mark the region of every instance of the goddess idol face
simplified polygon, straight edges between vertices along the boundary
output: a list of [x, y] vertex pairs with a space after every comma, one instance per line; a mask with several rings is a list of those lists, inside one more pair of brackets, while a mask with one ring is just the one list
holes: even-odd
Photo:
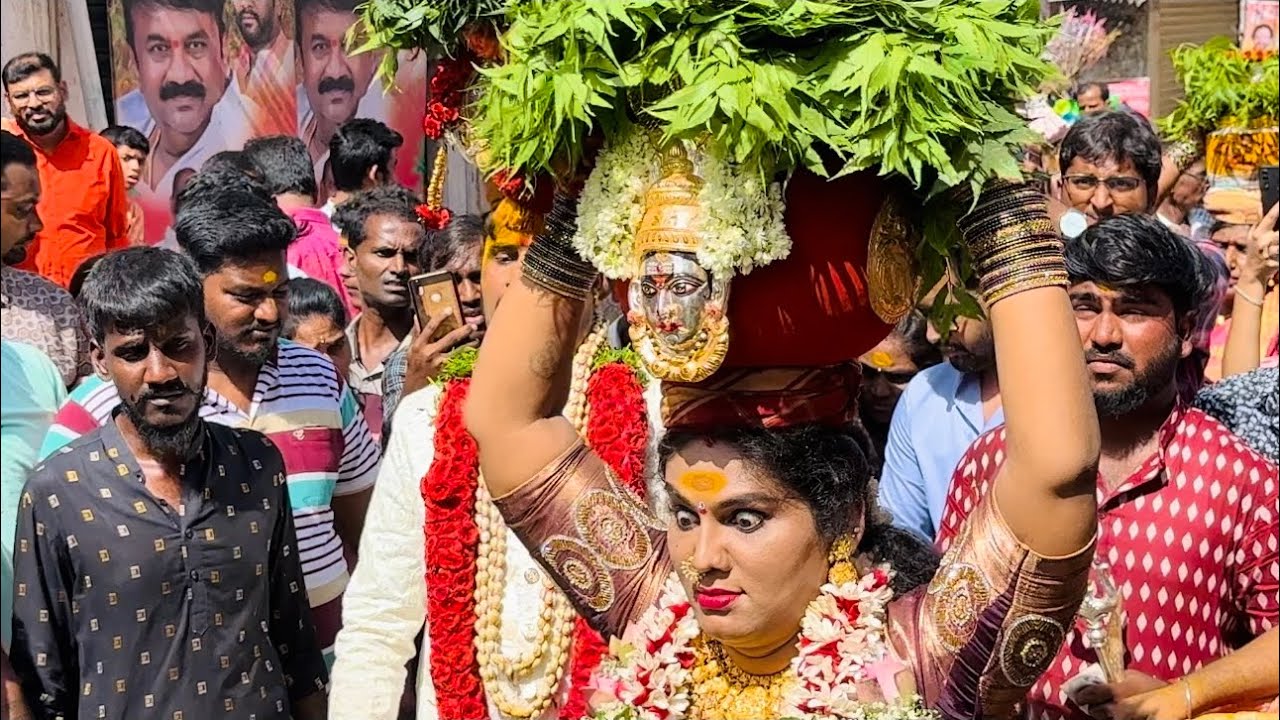
[[708, 311], [719, 312], [719, 304], [713, 305], [713, 280], [690, 253], [659, 252], [648, 255], [642, 262], [642, 275], [636, 284], [639, 289], [638, 305], [642, 310], [646, 321], [659, 344], [672, 348], [681, 348], [696, 339]]

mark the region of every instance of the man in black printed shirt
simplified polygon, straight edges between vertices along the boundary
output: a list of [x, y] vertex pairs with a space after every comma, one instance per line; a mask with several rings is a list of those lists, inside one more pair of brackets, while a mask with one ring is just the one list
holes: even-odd
[[122, 398], [111, 422], [62, 449], [34, 471], [23, 490], [16, 547], [12, 663], [37, 717], [193, 720], [210, 717], [323, 719], [327, 672], [316, 638], [299, 561], [281, 454], [262, 434], [204, 423], [198, 416], [213, 337], [204, 316], [202, 285], [190, 260], [156, 248], [131, 248], [104, 257], [86, 281], [82, 296], [94, 345], [92, 355], [97, 371], [112, 380]]

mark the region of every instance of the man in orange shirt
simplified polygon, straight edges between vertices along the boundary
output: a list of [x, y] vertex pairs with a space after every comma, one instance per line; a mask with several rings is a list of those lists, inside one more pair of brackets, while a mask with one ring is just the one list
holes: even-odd
[[47, 54], [26, 52], [7, 61], [1, 75], [9, 107], [16, 122], [5, 121], [5, 129], [18, 135], [35, 148], [42, 191], [38, 212], [44, 226], [28, 250], [26, 260], [18, 267], [33, 270], [65, 288], [81, 261], [104, 252], [128, 246], [128, 205], [123, 172], [113, 143], [74, 123], [67, 115], [65, 106], [67, 91], [58, 67]]

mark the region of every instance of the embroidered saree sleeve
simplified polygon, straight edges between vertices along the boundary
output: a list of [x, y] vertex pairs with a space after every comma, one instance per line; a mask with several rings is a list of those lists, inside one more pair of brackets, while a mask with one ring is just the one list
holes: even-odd
[[913, 672], [900, 674], [898, 684], [904, 693], [910, 680], [927, 704], [950, 718], [1007, 717], [1026, 696], [1027, 689], [1054, 660], [1084, 596], [1093, 552], [1093, 543], [1067, 558], [1041, 558], [1018, 541], [989, 494], [977, 506], [943, 559], [931, 584], [896, 601], [890, 607], [890, 640], [895, 653]]
[[580, 440], [521, 486], [495, 501], [506, 521], [537, 562], [543, 566], [590, 624], [605, 636], [621, 636], [626, 627], [654, 602], [671, 571], [666, 545], [665, 528], [641, 502], [636, 499], [594, 452]]

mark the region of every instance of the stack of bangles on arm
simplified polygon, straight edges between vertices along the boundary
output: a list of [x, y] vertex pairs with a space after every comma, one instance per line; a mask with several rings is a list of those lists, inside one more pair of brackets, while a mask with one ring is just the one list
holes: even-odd
[[527, 251], [524, 261], [522, 274], [525, 281], [533, 286], [555, 295], [573, 300], [584, 301], [590, 297], [597, 274], [595, 267], [581, 258], [572, 246], [572, 240], [576, 227], [577, 199], [558, 194], [553, 207], [546, 220], [544, 233], [536, 238]]
[[1031, 186], [999, 183], [988, 186], [983, 192], [973, 210], [959, 220], [959, 229], [971, 252], [982, 295], [990, 305], [1023, 291], [1046, 286], [1068, 287], [1068, 279], [1063, 254], [1063, 244], [1049, 217], [1045, 197]]

